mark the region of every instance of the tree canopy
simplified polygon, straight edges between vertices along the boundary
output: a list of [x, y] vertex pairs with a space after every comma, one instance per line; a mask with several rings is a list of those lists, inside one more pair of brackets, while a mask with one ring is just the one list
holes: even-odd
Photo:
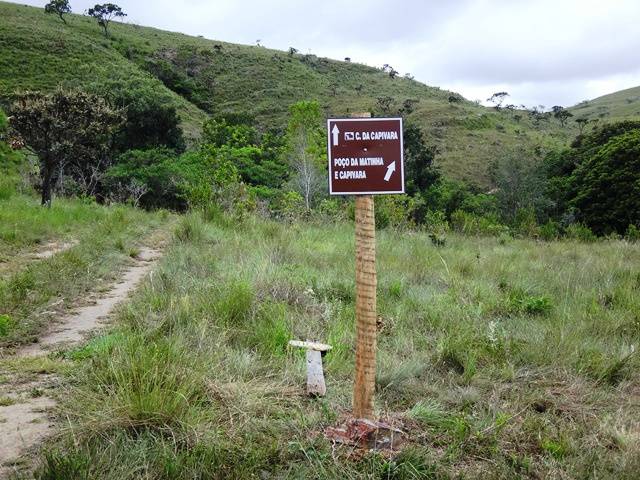
[[122, 123], [123, 118], [121, 112], [110, 107], [106, 101], [100, 97], [79, 91], [67, 91], [59, 89], [49, 95], [38, 92], [26, 92], [18, 95], [11, 108], [11, 127], [23, 140], [27, 147], [38, 156], [40, 163], [40, 174], [42, 182], [42, 205], [50, 205], [53, 185], [59, 174], [60, 166], [71, 165], [76, 168], [76, 172], [89, 182], [95, 181], [97, 170], [106, 168], [112, 136]]
[[45, 5], [44, 9], [46, 13], [50, 14], [54, 14], [58, 16], [62, 22], [66, 24], [66, 20], [64, 19], [64, 15], [72, 12], [70, 4], [68, 0], [51, 0]]
[[97, 4], [86, 12], [88, 15], [95, 18], [99, 26], [103, 28], [105, 37], [109, 37], [109, 32], [108, 28], [110, 23], [113, 19], [126, 16], [121, 7], [112, 3], [107, 3], [103, 4]]

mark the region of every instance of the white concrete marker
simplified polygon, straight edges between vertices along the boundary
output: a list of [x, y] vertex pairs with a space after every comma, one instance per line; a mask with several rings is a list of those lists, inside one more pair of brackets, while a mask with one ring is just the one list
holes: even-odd
[[328, 351], [332, 349], [330, 345], [314, 342], [310, 342], [291, 340], [289, 345], [306, 349], [307, 377], [307, 394], [311, 396], [324, 396], [326, 393], [326, 388], [323, 371], [322, 360], [322, 356]]

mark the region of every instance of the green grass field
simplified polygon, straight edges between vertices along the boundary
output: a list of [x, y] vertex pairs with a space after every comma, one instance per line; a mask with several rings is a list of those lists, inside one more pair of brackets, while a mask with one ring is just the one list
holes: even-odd
[[[424, 233], [381, 230], [378, 240], [378, 293], [380, 322], [376, 403], [378, 416], [404, 428], [409, 442], [399, 454], [354, 453], [350, 447], [332, 446], [322, 432], [349, 414], [354, 362], [354, 269], [353, 226], [349, 224], [281, 224], [252, 218], [237, 224], [222, 218], [208, 224], [195, 212], [182, 218], [160, 267], [120, 312], [112, 332], [64, 355], [71, 363], [59, 412], [62, 434], [45, 447], [38, 478], [164, 478], [585, 478], [635, 479], [640, 468], [640, 364], [636, 351], [640, 337], [640, 245], [620, 241], [543, 243], [531, 240], [448, 236], [446, 246], [436, 248]], [[325, 358], [328, 395], [316, 400], [304, 397], [304, 355], [287, 347], [289, 339], [310, 339], [330, 343], [334, 348]]]
[[301, 100], [318, 100], [327, 116], [346, 116], [356, 112], [369, 111], [381, 115], [378, 98], [389, 97], [389, 115], [395, 115], [407, 100], [413, 107], [402, 115], [423, 128], [428, 143], [439, 148], [438, 162], [449, 176], [483, 187], [489, 186], [488, 167], [493, 160], [511, 150], [524, 146], [528, 150], [522, 161], [529, 161], [535, 148], [540, 154], [566, 143], [578, 132], [572, 127], [562, 130], [556, 120], [536, 127], [523, 111], [497, 112], [458, 97], [453, 102], [449, 100], [452, 93], [404, 77], [391, 78], [379, 69], [353, 62], [344, 62], [252, 46], [239, 45], [129, 24], [112, 23], [112, 38], [106, 40], [94, 20], [80, 15], [69, 16], [67, 26], [41, 9], [0, 2], [0, 102], [8, 103], [16, 90], [35, 89], [48, 91], [59, 85], [84, 88], [107, 95], [115, 86], [127, 85], [130, 89], [152, 89], [162, 99], [177, 106], [187, 138], [199, 137], [202, 122], [209, 115], [240, 113], [254, 117], [260, 128], [282, 128], [286, 125], [289, 105]]

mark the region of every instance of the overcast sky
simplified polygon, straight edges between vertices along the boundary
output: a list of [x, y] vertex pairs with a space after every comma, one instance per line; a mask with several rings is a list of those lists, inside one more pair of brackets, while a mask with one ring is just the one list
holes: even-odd
[[[314, 0], [179, 0], [115, 0], [129, 14], [125, 21], [237, 43], [254, 44], [258, 38], [263, 46], [285, 50], [292, 45], [301, 52], [339, 59], [349, 56], [354, 61], [376, 66], [388, 63], [402, 74], [409, 72], [424, 83], [460, 92], [470, 100], [485, 100], [495, 91], [508, 91], [511, 95], [508, 103], [532, 105], [569, 105], [618, 90], [640, 85], [640, 0]], [[80, 14], [97, 1], [71, 0], [73, 11]], [[27, 0], [18, 3], [42, 6], [46, 1]]]

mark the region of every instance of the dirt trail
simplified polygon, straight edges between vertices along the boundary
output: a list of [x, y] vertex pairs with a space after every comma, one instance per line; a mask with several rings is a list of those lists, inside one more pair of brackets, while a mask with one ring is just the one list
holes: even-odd
[[51, 242], [45, 245], [38, 251], [32, 254], [33, 258], [38, 259], [45, 259], [50, 258], [57, 254], [65, 251], [73, 247], [78, 244], [78, 240], [73, 240], [61, 243], [57, 242]]
[[[11, 472], [19, 470], [19, 458], [51, 432], [52, 425], [49, 411], [56, 405], [55, 399], [46, 390], [52, 390], [52, 383], [57, 379], [49, 377], [41, 377], [38, 381], [22, 385], [10, 384], [0, 385], [0, 405], [9, 404], [0, 407], [0, 479], [7, 478]], [[124, 272], [119, 283], [93, 304], [81, 308], [61, 321], [40, 337], [39, 342], [25, 347], [17, 351], [15, 357], [26, 361], [30, 358], [46, 355], [50, 352], [79, 343], [93, 330], [104, 324], [116, 305], [127, 298], [129, 294], [150, 271], [162, 252], [151, 248], [144, 248], [133, 263]]]

